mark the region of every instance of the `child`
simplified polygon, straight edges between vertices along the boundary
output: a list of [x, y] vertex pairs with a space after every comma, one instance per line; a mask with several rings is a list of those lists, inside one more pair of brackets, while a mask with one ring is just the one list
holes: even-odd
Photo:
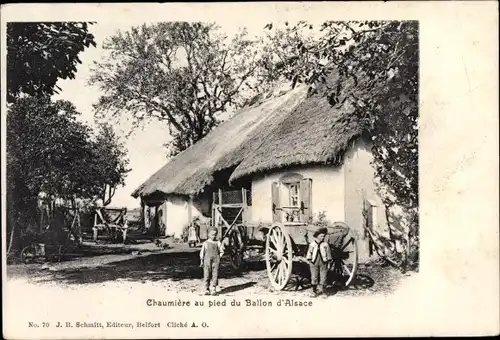
[[199, 241], [198, 232], [197, 234], [198, 224], [198, 219], [195, 218], [190, 226], [189, 225], [188, 232], [188, 243], [190, 247], [195, 246]]
[[311, 275], [311, 283], [313, 287], [313, 297], [323, 293], [326, 282], [328, 270], [328, 264], [332, 259], [331, 253], [329, 245], [324, 239], [328, 232], [327, 228], [320, 228], [313, 234], [314, 240], [309, 245], [306, 258], [310, 265]]
[[216, 295], [216, 290], [218, 283], [218, 272], [219, 268], [220, 260], [224, 253], [224, 248], [222, 242], [216, 240], [218, 232], [216, 228], [210, 228], [208, 234], [208, 239], [203, 243], [202, 248], [200, 252], [200, 267], [203, 267], [205, 295]]

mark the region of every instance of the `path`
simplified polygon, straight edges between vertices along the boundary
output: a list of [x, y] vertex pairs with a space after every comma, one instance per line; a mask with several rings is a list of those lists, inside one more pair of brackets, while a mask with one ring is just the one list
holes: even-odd
[[[9, 265], [7, 269], [8, 281], [34, 285], [69, 287], [76, 289], [97, 285], [127, 285], [131, 288], [153, 283], [160, 286], [169, 291], [190, 292], [199, 295], [202, 278], [202, 270], [199, 266], [198, 252], [200, 248], [190, 248], [186, 245], [176, 244], [173, 248], [165, 250], [154, 246], [143, 246], [142, 249], [136, 245], [128, 246], [129, 254], [108, 254], [90, 257], [85, 257], [59, 263], [42, 264], [26, 264]], [[220, 278], [221, 293], [229, 296], [243, 294], [259, 294], [263, 293], [307, 296], [310, 286], [306, 283], [303, 287], [297, 284], [297, 275], [294, 275], [286, 292], [277, 293], [270, 290], [266, 271], [263, 263], [253, 263], [245, 270], [241, 272], [234, 271], [230, 265], [228, 259], [224, 259], [221, 265]], [[386, 294], [392, 292], [404, 276], [392, 268], [376, 266], [360, 266], [357, 277], [348, 289], [330, 289], [331, 294], [337, 296], [354, 296], [380, 294]], [[307, 267], [302, 268], [296, 267], [297, 272], [301, 270], [307, 273]]]

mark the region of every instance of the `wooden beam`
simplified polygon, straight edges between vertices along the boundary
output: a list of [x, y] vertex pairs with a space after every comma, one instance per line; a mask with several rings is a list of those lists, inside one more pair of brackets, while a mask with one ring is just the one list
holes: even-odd
[[211, 224], [212, 222], [212, 227], [217, 228], [218, 224], [218, 214], [217, 209], [218, 205], [217, 204], [213, 204], [212, 207], [212, 219]]
[[112, 208], [110, 207], [103, 207], [104, 210], [118, 212], [125, 211], [125, 212], [127, 211], [127, 207], [116, 207]]
[[213, 227], [217, 229], [218, 233], [222, 232], [221, 231], [221, 229], [219, 225], [219, 219], [221, 218], [220, 214], [220, 210], [219, 210], [218, 206], [214, 206], [214, 223]]
[[242, 221], [243, 223], [246, 222], [247, 218], [246, 213], [248, 212], [247, 197], [247, 191], [243, 186], [242, 191], [242, 192], [243, 209], [244, 209], [242, 216]]
[[168, 232], [168, 210], [168, 202], [166, 199], [163, 203], [163, 212], [162, 216], [164, 220], [163, 223], [165, 227], [164, 235], [161, 236], [167, 236]]
[[192, 207], [193, 199], [191, 195], [190, 195], [187, 204], [188, 202], [188, 221], [191, 222], [192, 218]]
[[226, 203], [228, 204], [217, 205], [217, 206], [223, 208], [221, 207], [230, 208], [242, 208], [244, 207], [242, 203]]
[[219, 209], [218, 211], [223, 222], [226, 226], [227, 230], [226, 231], [221, 239], [222, 240], [225, 238], [236, 223], [237, 220], [243, 210], [243, 208], [241, 208], [237, 215], [231, 224], [232, 225], [229, 225], [222, 215], [222, 213]]
[[155, 223], [154, 226], [154, 230], [155, 236], [157, 235], [159, 227], [158, 209], [158, 208], [157, 204], [155, 207], [155, 215], [154, 219]]

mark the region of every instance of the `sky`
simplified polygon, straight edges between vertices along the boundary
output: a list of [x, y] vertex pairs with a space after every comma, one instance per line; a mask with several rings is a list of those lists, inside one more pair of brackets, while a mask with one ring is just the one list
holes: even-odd
[[[130, 171], [127, 176], [124, 187], [118, 187], [111, 203], [112, 206], [135, 208], [140, 206], [139, 200], [132, 197], [131, 193], [151, 175], [166, 163], [164, 143], [169, 139], [168, 129], [157, 122], [151, 122], [124, 141], [128, 152], [129, 164]], [[83, 51], [79, 56], [82, 62], [77, 68], [75, 79], [60, 80], [57, 84], [61, 89], [60, 93], [52, 98], [70, 100], [82, 115], [81, 119], [90, 124], [94, 124], [94, 112], [92, 106], [98, 100], [100, 93], [98, 89], [87, 84], [93, 62], [100, 60], [103, 53], [102, 44], [105, 39], [117, 31], [130, 28], [130, 24], [121, 25], [117, 24], [97, 24], [92, 26], [91, 30], [95, 37], [97, 48], [90, 47]], [[119, 126], [118, 132], [124, 132], [128, 126]]]
[[[128, 154], [130, 171], [127, 176], [124, 187], [118, 187], [110, 205], [131, 208], [140, 207], [140, 200], [132, 198], [131, 193], [151, 175], [167, 163], [166, 152], [163, 144], [169, 141], [169, 132], [165, 126], [156, 121], [152, 121], [127, 139], [124, 139]], [[92, 25], [90, 29], [95, 37], [97, 48], [89, 47], [78, 56], [83, 63], [78, 65], [75, 79], [60, 79], [57, 84], [61, 89], [58, 94], [53, 96], [53, 100], [62, 99], [71, 101], [82, 115], [81, 119], [90, 124], [94, 124], [94, 113], [92, 105], [97, 101], [100, 95], [99, 89], [87, 84], [94, 61], [99, 61], [103, 55], [102, 45], [105, 39], [120, 30], [127, 30], [134, 26], [142, 24], [144, 22], [119, 22], [107, 21]], [[226, 35], [230, 37], [237, 33], [241, 25], [233, 20], [218, 22]], [[246, 25], [250, 32], [262, 30], [265, 23], [252, 21], [250, 25]], [[128, 129], [129, 125], [116, 127], [123, 135]]]

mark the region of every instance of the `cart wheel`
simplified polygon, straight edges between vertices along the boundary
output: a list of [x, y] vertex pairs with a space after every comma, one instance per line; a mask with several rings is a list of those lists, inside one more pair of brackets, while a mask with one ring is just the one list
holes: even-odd
[[243, 242], [241, 234], [237, 225], [230, 233], [228, 238], [229, 244], [229, 250], [231, 262], [233, 269], [238, 271], [242, 268], [243, 264]]
[[336, 222], [333, 227], [334, 231], [329, 234], [329, 239], [332, 251], [332, 256], [333, 260], [329, 270], [332, 271], [336, 278], [337, 282], [347, 286], [351, 283], [355, 276], [357, 270], [358, 264], [357, 236], [353, 230], [346, 224], [342, 222]]
[[34, 246], [32, 245], [30, 245], [22, 249], [21, 254], [21, 261], [26, 264], [33, 263], [36, 257], [36, 250]]
[[291, 240], [285, 227], [279, 224], [276, 224], [272, 226], [267, 235], [266, 242], [265, 256], [268, 275], [272, 287], [278, 290], [282, 290], [287, 284], [290, 279], [292, 272], [293, 258], [293, 254]]

